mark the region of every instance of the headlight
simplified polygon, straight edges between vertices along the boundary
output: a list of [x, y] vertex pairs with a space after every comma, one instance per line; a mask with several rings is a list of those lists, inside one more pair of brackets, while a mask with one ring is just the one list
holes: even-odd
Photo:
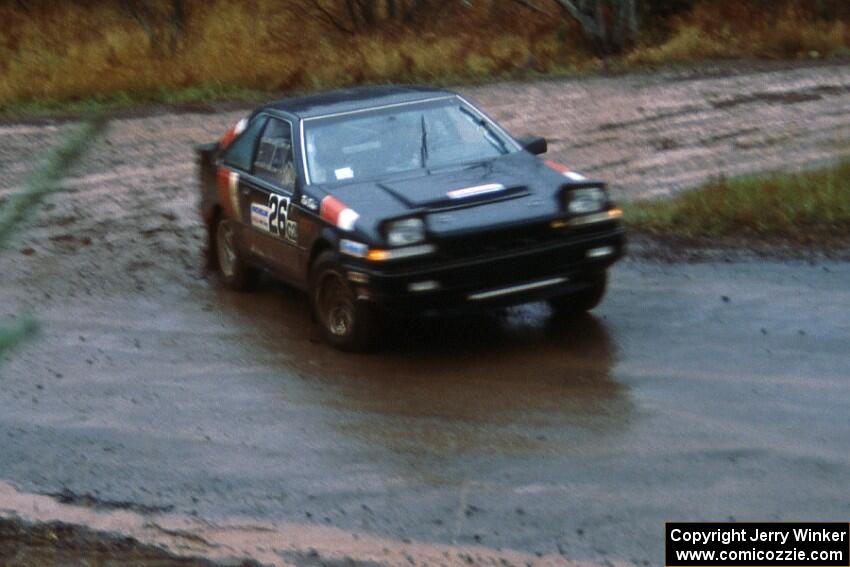
[[603, 189], [594, 187], [595, 188], [585, 188], [572, 190], [567, 192], [567, 211], [571, 214], [584, 214], [602, 211], [606, 207], [608, 200], [607, 194]]
[[425, 239], [425, 224], [420, 218], [410, 218], [389, 223], [386, 228], [387, 240], [391, 246], [406, 246], [420, 242]]

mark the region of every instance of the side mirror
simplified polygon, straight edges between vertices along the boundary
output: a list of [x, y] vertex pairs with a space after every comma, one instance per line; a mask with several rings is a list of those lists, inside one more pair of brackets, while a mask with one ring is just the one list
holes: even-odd
[[524, 150], [536, 155], [545, 154], [548, 150], [548, 143], [544, 137], [536, 136], [527, 136], [518, 140]]

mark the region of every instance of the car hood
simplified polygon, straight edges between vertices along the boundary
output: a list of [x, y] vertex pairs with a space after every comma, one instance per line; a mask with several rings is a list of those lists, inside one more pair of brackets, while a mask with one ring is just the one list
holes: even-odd
[[492, 164], [465, 169], [444, 171], [410, 179], [389, 180], [377, 183], [378, 187], [393, 196], [411, 209], [443, 209], [477, 205], [496, 200], [503, 200], [527, 193], [526, 180], [509, 169]]
[[426, 219], [429, 232], [436, 236], [447, 236], [484, 227], [492, 228], [505, 224], [516, 224], [540, 218], [551, 218], [560, 214], [558, 195], [566, 180], [529, 154], [517, 153], [478, 165], [438, 168], [364, 182], [325, 186], [324, 190], [358, 213], [357, 230], [379, 239], [380, 224], [389, 219], [418, 215]]

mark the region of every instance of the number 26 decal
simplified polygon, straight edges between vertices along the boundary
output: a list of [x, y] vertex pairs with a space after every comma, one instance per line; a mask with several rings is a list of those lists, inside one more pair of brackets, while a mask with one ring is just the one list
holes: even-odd
[[268, 206], [270, 210], [268, 218], [268, 231], [273, 234], [280, 236], [292, 241], [297, 241], [297, 223], [288, 219], [290, 208], [290, 198], [272, 193], [269, 197]]

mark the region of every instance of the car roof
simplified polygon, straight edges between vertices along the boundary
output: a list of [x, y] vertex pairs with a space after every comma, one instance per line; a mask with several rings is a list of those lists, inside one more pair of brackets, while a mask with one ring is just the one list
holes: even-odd
[[284, 99], [266, 105], [259, 110], [268, 109], [284, 111], [302, 118], [309, 118], [338, 113], [342, 113], [366, 109], [387, 105], [420, 101], [442, 96], [456, 96], [454, 92], [436, 87], [393, 85], [348, 88]]

